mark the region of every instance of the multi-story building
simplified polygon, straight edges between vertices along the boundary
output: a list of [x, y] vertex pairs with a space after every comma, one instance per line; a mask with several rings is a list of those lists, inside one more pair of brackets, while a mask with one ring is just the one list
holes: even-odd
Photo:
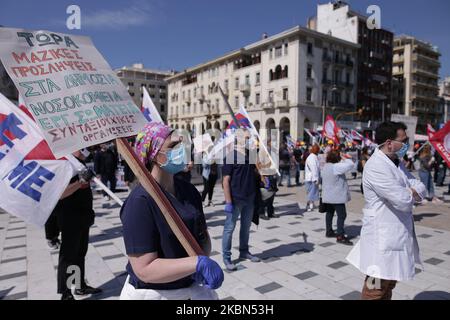
[[227, 127], [231, 117], [220, 94], [219, 85], [223, 90], [235, 112], [241, 105], [245, 106], [257, 129], [279, 129], [295, 138], [303, 137], [303, 128], [315, 128], [322, 124], [324, 108], [326, 114], [340, 114], [355, 110], [356, 78], [355, 62], [358, 45], [305, 28], [298, 26], [272, 36], [263, 35], [261, 40], [207, 62], [188, 69], [168, 78], [169, 102], [169, 112], [168, 121], [171, 126], [191, 130], [196, 134], [200, 134], [211, 128], [223, 129]]
[[357, 78], [357, 107], [362, 108], [364, 112], [358, 118], [362, 121], [367, 121], [371, 119], [372, 123], [380, 121], [390, 118], [392, 65], [393, 33], [383, 28], [368, 28], [367, 23], [367, 17], [356, 12], [351, 9], [348, 4], [343, 1], [337, 1], [317, 6], [317, 16], [308, 21], [308, 27], [323, 33], [355, 43], [360, 45], [357, 59], [358, 63], [357, 67], [358, 71]]
[[440, 102], [441, 108], [443, 111], [442, 123], [445, 123], [450, 120], [450, 116], [449, 111], [450, 113], [450, 77], [446, 77], [439, 85], [439, 92]]
[[172, 71], [159, 71], [144, 68], [143, 64], [138, 63], [133, 65], [130, 67], [124, 67], [114, 70], [125, 86], [136, 105], [140, 107], [142, 103], [143, 94], [142, 87], [146, 88], [152, 100], [164, 121], [167, 119], [167, 84], [165, 79], [175, 73]]
[[419, 40], [410, 36], [402, 35], [394, 38], [393, 73], [395, 80], [393, 106], [396, 113], [415, 116], [418, 116], [418, 131], [422, 132], [426, 132], [426, 124], [429, 123], [436, 126], [441, 120], [443, 111], [440, 107], [438, 94], [439, 90], [438, 84], [440, 63], [439, 60], [440, 54], [437, 48], [428, 43]]

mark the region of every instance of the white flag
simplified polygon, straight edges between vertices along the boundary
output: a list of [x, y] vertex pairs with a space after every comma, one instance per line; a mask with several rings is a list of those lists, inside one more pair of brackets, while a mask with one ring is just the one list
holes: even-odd
[[141, 110], [144, 116], [148, 121], [149, 122], [159, 122], [163, 123], [163, 121], [153, 102], [148, 93], [148, 92], [145, 87], [142, 87], [143, 93], [143, 99], [142, 106]]

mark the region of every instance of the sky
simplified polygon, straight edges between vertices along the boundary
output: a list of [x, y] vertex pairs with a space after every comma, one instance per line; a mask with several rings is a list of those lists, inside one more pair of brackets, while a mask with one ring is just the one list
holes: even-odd
[[[308, 17], [316, 15], [316, 5], [328, 1], [296, 0], [129, 0], [102, 1], [98, 0], [36, 0], [0, 0], [0, 25], [35, 30], [48, 30], [65, 33], [86, 35], [92, 38], [95, 45], [113, 68], [128, 66], [136, 62], [142, 62], [146, 68], [180, 71], [209, 60], [259, 40], [264, 32], [272, 35], [297, 25], [305, 26]], [[438, 46], [441, 55], [440, 78], [450, 76], [450, 0], [352, 0], [348, 2], [355, 11], [365, 14], [368, 6], [374, 4], [381, 8], [381, 26], [390, 30], [396, 34], [408, 34]], [[70, 30], [66, 27], [67, 7], [72, 4], [77, 4], [81, 10], [81, 30]]]

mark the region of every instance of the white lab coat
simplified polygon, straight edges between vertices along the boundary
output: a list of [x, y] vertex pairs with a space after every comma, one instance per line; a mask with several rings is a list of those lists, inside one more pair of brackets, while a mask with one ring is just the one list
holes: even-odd
[[311, 153], [307, 158], [305, 162], [305, 182], [312, 182], [317, 181], [319, 180], [320, 170], [320, 164], [318, 158], [318, 156], [313, 153]]
[[418, 243], [415, 235], [413, 214], [412, 213], [414, 201], [410, 188], [414, 188], [423, 199], [427, 193], [424, 185], [407, 171], [402, 163], [398, 168], [381, 150], [377, 149], [365, 165], [363, 175], [363, 183], [365, 203], [363, 211], [363, 224], [359, 241], [347, 257], [348, 261], [366, 275], [381, 279], [402, 281], [411, 280], [415, 274], [415, 263], [421, 264]]

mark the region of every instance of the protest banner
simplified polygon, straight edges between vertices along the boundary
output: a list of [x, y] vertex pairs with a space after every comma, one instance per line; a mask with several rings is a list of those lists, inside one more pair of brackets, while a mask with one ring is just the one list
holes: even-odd
[[208, 149], [212, 146], [214, 145], [212, 141], [212, 139], [209, 133], [205, 133], [204, 135], [198, 136], [193, 139], [194, 147], [194, 152], [197, 153], [208, 152]]
[[436, 132], [432, 132], [430, 136], [430, 142], [436, 151], [441, 155], [443, 159], [450, 168], [450, 121], [448, 121], [444, 126], [443, 128]]
[[332, 140], [333, 140], [336, 145], [339, 145], [340, 141], [339, 140], [338, 133], [340, 129], [338, 127], [335, 121], [332, 116], [328, 115], [327, 115], [323, 128], [323, 136]]
[[34, 31], [10, 28], [0, 28], [0, 59], [19, 92], [54, 154], [58, 158], [77, 150], [117, 138], [135, 135], [139, 129], [145, 125], [146, 121], [140, 110], [134, 103], [123, 85], [88, 37], [63, 34], [46, 31]]

